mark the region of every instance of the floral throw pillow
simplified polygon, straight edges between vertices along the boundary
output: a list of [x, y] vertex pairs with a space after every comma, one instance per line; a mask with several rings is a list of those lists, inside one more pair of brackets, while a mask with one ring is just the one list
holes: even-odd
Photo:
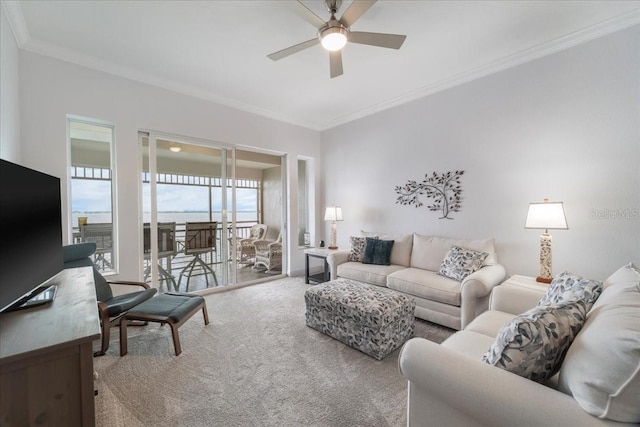
[[589, 310], [593, 304], [599, 297], [603, 289], [602, 282], [588, 279], [567, 272], [563, 272], [555, 277], [547, 290], [545, 294], [537, 304], [538, 307], [542, 306], [555, 305], [570, 301], [583, 300], [587, 303], [587, 310]]
[[565, 303], [561, 305], [536, 307], [514, 318], [499, 331], [495, 341], [483, 357], [482, 361], [537, 382], [541, 382], [551, 377], [559, 370], [567, 350], [585, 322], [587, 310], [587, 305], [584, 299]]
[[350, 236], [350, 252], [348, 257], [348, 261], [357, 262], [361, 262], [363, 256], [365, 244], [365, 237], [358, 237]]
[[470, 250], [456, 246], [451, 246], [445, 258], [442, 262], [439, 269], [438, 274], [461, 282], [470, 274], [481, 268], [486, 258], [488, 257], [488, 253]]

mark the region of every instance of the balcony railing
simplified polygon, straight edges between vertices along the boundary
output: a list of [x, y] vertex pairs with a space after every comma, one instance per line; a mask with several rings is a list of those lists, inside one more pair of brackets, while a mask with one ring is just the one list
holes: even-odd
[[[175, 223], [175, 238], [176, 250], [169, 253], [163, 253], [159, 260], [161, 274], [159, 276], [161, 290], [174, 291], [191, 291], [206, 288], [206, 282], [202, 273], [197, 273], [191, 277], [189, 288], [186, 289], [184, 278], [178, 290], [180, 274], [193, 258], [193, 255], [186, 255], [184, 249], [185, 245], [186, 223]], [[220, 279], [224, 276], [223, 271], [226, 267], [230, 276], [231, 244], [230, 238], [232, 230], [230, 227], [227, 232], [222, 233], [222, 224], [218, 223], [216, 235], [216, 250], [203, 252], [199, 255], [202, 260], [215, 271], [220, 286], [227, 285]], [[103, 272], [112, 271], [113, 246], [104, 247], [106, 240], [96, 241], [99, 247], [94, 256], [94, 261], [98, 270]], [[265, 277], [264, 272], [247, 267], [238, 266], [238, 282]], [[243, 238], [249, 237], [251, 228], [257, 222], [253, 221], [237, 222], [236, 229], [236, 236]], [[144, 263], [145, 281], [150, 282], [150, 256], [145, 256]], [[76, 230], [74, 234], [74, 243], [84, 242], [82, 230]], [[226, 250], [223, 251], [222, 239], [226, 240]], [[213, 285], [213, 280], [209, 280], [209, 286]]]

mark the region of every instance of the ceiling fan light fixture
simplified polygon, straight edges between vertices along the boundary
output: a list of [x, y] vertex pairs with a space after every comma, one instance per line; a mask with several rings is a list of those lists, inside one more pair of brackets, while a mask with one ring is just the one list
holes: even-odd
[[321, 43], [324, 48], [329, 51], [339, 51], [346, 45], [347, 41], [347, 29], [340, 27], [329, 27], [324, 29], [320, 33], [320, 37]]

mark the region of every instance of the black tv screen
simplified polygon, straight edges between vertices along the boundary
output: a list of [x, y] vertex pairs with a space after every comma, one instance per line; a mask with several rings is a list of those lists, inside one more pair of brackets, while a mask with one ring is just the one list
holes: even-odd
[[60, 179], [56, 177], [0, 159], [0, 311], [4, 311], [60, 272], [63, 267], [61, 205]]

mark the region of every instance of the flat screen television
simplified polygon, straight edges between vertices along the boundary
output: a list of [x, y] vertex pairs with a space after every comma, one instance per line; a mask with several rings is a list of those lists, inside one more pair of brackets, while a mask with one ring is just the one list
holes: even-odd
[[51, 288], [56, 276], [63, 268], [61, 205], [60, 179], [56, 177], [0, 159], [0, 312], [46, 303], [55, 296], [55, 287]]

